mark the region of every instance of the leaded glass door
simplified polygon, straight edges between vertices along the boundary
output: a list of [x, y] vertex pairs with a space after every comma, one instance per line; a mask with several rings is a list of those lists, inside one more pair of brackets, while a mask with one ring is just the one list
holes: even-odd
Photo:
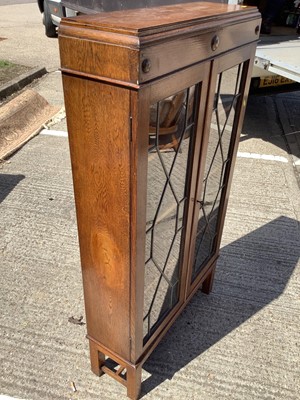
[[[143, 308], [143, 345], [149, 345], [168, 320], [184, 302], [185, 294], [185, 282], [187, 269], [188, 255], [187, 248], [189, 233], [187, 226], [188, 214], [193, 212], [193, 203], [190, 198], [194, 196], [197, 179], [192, 177], [197, 169], [200, 144], [202, 134], [208, 82], [203, 83], [202, 78], [208, 75], [210, 63], [206, 63], [189, 68], [189, 72], [179, 73], [165, 80], [162, 88], [160, 83], [151, 91], [155, 94], [149, 105], [149, 117], [147, 147], [148, 160], [147, 165], [145, 244], [144, 291]], [[201, 118], [198, 117], [201, 109]]]
[[[202, 144], [198, 186], [195, 204], [194, 224], [191, 235], [190, 272], [190, 290], [197, 286], [199, 282], [215, 261], [218, 254], [229, 189], [229, 178], [236, 151], [239, 131], [240, 112], [244, 96], [246, 78], [249, 73], [249, 60], [244, 60], [240, 54], [238, 58], [233, 56], [233, 61], [227, 56], [225, 62], [221, 58], [215, 61], [214, 75], [212, 79], [212, 86], [211, 99], [212, 107], [208, 111], [209, 128], [206, 133]], [[235, 58], [239, 62], [232, 64]]]
[[200, 85], [194, 85], [151, 105], [150, 112], [147, 193], [146, 228], [144, 322], [144, 341], [147, 341], [156, 328], [179, 301], [180, 277], [180, 264], [186, 205], [189, 188], [187, 184], [194, 144], [196, 113], [196, 107]]

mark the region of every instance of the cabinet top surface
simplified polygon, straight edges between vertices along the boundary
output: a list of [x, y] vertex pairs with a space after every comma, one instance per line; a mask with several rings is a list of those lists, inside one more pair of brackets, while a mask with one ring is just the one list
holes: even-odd
[[63, 20], [63, 25], [73, 25], [89, 27], [96, 29], [119, 33], [128, 33], [139, 36], [142, 36], [150, 31], [158, 33], [165, 30], [174, 29], [183, 25], [202, 24], [210, 20], [219, 21], [230, 18], [234, 21], [235, 17], [257, 17], [257, 9], [253, 7], [203, 2], [188, 3], [165, 6], [109, 12], [90, 15], [85, 15], [73, 18], [68, 18]]

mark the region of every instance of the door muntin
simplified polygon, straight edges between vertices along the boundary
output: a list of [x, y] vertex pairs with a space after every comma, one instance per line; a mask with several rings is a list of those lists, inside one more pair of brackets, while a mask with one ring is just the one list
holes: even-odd
[[237, 106], [243, 94], [243, 86], [241, 82], [243, 62], [233, 67], [219, 73], [217, 77], [211, 121], [208, 141], [201, 193], [200, 197], [198, 201], [200, 207], [197, 225], [195, 248], [193, 259], [192, 278], [192, 282], [197, 278], [209, 261], [216, 254], [216, 244], [219, 233], [218, 227], [222, 209], [221, 203], [223, 194], [226, 188], [226, 174], [232, 160], [233, 144], [237, 133], [235, 120], [239, 117], [236, 112]]
[[181, 274], [181, 263], [185, 222], [186, 206], [189, 187], [189, 170], [191, 166], [191, 158], [193, 153], [196, 121], [197, 117], [197, 105], [199, 96], [200, 84], [196, 84], [159, 101], [150, 106], [150, 116], [148, 158], [146, 223], [145, 270], [144, 297], [144, 321], [143, 326], [144, 344], [149, 339], [156, 329], [179, 301], [179, 294]]

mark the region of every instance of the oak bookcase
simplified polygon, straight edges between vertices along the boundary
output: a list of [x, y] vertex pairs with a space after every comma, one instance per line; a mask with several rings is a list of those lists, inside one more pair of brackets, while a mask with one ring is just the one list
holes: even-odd
[[126, 386], [128, 397], [136, 399], [140, 394], [142, 365], [199, 287], [207, 294], [211, 290], [228, 199], [255, 51], [260, 29], [260, 15], [255, 8], [201, 2], [124, 11], [120, 11], [63, 19], [59, 34], [61, 62], [76, 206], [87, 324], [92, 370], [97, 375], [107, 373]]

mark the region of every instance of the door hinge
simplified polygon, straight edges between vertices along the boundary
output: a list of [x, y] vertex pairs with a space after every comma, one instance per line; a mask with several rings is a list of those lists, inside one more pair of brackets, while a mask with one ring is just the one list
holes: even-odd
[[129, 343], [130, 353], [131, 355], [132, 347], [132, 339], [133, 338], [129, 337]]
[[132, 116], [130, 116], [129, 119], [129, 141], [132, 142]]

